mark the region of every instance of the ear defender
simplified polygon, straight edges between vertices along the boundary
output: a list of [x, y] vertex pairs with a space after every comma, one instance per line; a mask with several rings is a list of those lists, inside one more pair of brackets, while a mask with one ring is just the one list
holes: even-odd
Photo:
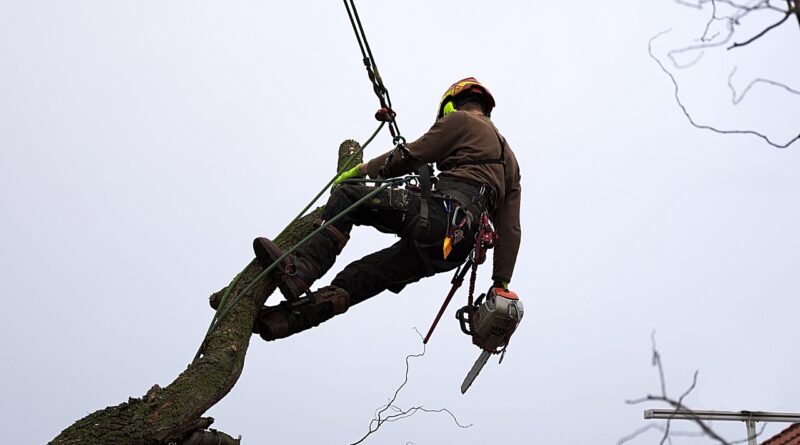
[[456, 111], [456, 109], [452, 100], [448, 100], [445, 104], [443, 108], [443, 117], [455, 111]]

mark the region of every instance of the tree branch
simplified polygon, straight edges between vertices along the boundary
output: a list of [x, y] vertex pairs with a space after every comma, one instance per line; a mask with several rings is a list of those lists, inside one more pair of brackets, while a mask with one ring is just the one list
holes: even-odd
[[[205, 434], [194, 434], [208, 427], [214, 419], [200, 419], [201, 415], [229, 393], [241, 375], [254, 321], [259, 310], [276, 286], [268, 277], [253, 284], [248, 292], [240, 296], [238, 302], [207, 336], [203, 341], [202, 354], [165, 389], [155, 385], [142, 398], [131, 398], [127, 402], [95, 412], [76, 422], [56, 437], [50, 445], [150, 445], [166, 443], [206, 445], [210, 439], [223, 440], [223, 435]], [[287, 249], [302, 239], [314, 229], [314, 224], [323, 208], [319, 208], [287, 227], [275, 241], [282, 249]], [[251, 261], [231, 285], [231, 299], [241, 293], [264, 270], [257, 261]], [[340, 157], [344, 148], [359, 145], [354, 141], [345, 141], [340, 148]]]
[[665, 34], [672, 31], [670, 29], [658, 33], [649, 40], [648, 45], [648, 51], [650, 56], [658, 65], [662, 71], [668, 76], [672, 83], [674, 88], [674, 97], [678, 105], [691, 125], [699, 129], [705, 129], [720, 134], [730, 134], [751, 135], [756, 136], [762, 139], [770, 145], [777, 148], [787, 148], [795, 142], [800, 139], [800, 134], [794, 137], [784, 144], [775, 143], [772, 139], [765, 135], [756, 131], [750, 130], [722, 130], [708, 125], [698, 124], [690, 114], [680, 98], [680, 91], [679, 86], [675, 77], [664, 65], [659, 58], [654, 55], [652, 45], [655, 40]]
[[[449, 410], [445, 408], [435, 409], [427, 409], [422, 406], [415, 406], [404, 410], [395, 405], [396, 401], [401, 390], [405, 387], [409, 380], [410, 365], [409, 360], [412, 358], [419, 358], [424, 356], [426, 352], [426, 346], [423, 341], [423, 349], [421, 353], [408, 355], [405, 359], [406, 367], [404, 379], [402, 383], [395, 391], [393, 395], [386, 405], [376, 409], [375, 418], [371, 420], [368, 428], [368, 432], [357, 441], [350, 445], [357, 445], [362, 443], [385, 423], [404, 419], [412, 416], [418, 412], [431, 413], [447, 413], [453, 420], [458, 427], [465, 429], [473, 425], [462, 425], [454, 414]], [[423, 339], [421, 333], [415, 328], [412, 329]], [[390, 410], [396, 414], [384, 415]]]
[[756, 35], [745, 41], [740, 43], [735, 43], [728, 48], [729, 50], [745, 46], [757, 40], [767, 34], [767, 33], [783, 24], [791, 15], [791, 9], [777, 22], [767, 27]]
[[797, 18], [798, 24], [800, 27], [800, 2], [799, 4], [797, 0], [792, 1], [788, 0], [787, 1], [789, 5], [789, 10], [791, 11], [793, 10]]
[[[706, 422], [694, 415], [692, 410], [685, 405], [684, 400], [696, 387], [699, 371], [694, 372], [691, 385], [685, 390], [677, 400], [670, 398], [666, 392], [666, 384], [661, 356], [656, 346], [655, 331], [651, 334], [652, 354], [651, 364], [658, 369], [661, 395], [653, 395], [649, 394], [644, 397], [626, 400], [626, 404], [630, 405], [653, 401], [665, 403], [674, 408], [676, 415], [679, 411], [682, 415], [687, 415], [699, 428], [700, 432], [679, 432], [671, 431], [671, 422], [674, 417], [670, 417], [664, 427], [651, 425], [640, 428], [620, 439], [617, 445], [630, 441], [648, 431], [655, 429], [663, 432], [660, 444], [671, 442], [671, 436], [690, 436], [695, 437], [706, 436], [718, 442], [722, 445], [735, 445], [748, 441], [746, 439], [733, 442], [729, 442], [716, 433], [710, 426], [710, 422]], [[764, 424], [756, 435], [757, 438], [764, 430], [767, 424]]]
[[732, 79], [737, 71], [737, 67], [734, 67], [728, 77], [728, 85], [732, 95], [732, 104], [738, 105], [744, 98], [753, 86], [758, 83], [764, 83], [781, 88], [792, 94], [800, 95], [800, 91], [792, 88], [782, 83], [770, 80], [769, 79], [757, 78], [751, 81], [737, 98], [737, 93], [735, 88], [732, 83]]

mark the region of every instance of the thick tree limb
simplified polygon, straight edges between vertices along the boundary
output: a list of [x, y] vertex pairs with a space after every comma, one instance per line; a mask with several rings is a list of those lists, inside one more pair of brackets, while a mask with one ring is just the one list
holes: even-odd
[[[240, 297], [239, 301], [204, 340], [202, 355], [165, 388], [154, 385], [142, 398], [130, 398], [127, 402], [95, 412], [76, 422], [51, 441], [50, 445], [154, 445], [171, 443], [206, 444], [205, 439], [192, 433], [208, 428], [213, 419], [201, 419], [202, 414], [229, 393], [241, 375], [254, 321], [260, 308], [276, 287], [268, 277], [253, 285], [248, 293]], [[311, 232], [322, 208], [319, 208], [289, 226], [275, 241], [282, 249], [287, 249]], [[235, 296], [249, 285], [264, 270], [257, 261], [251, 261], [243, 270], [231, 297]], [[340, 148], [340, 164], [343, 154], [352, 154], [359, 145], [354, 141], [345, 141]], [[218, 435], [219, 443], [226, 444], [222, 435]], [[361, 162], [360, 156], [352, 162]]]

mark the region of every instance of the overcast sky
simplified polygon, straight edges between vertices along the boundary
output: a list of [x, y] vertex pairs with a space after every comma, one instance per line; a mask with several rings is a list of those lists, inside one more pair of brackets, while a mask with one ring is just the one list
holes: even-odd
[[[650, 366], [650, 333], [656, 329], [671, 395], [679, 396], [699, 369], [699, 384], [686, 403], [700, 409], [800, 412], [797, 342], [800, 284], [800, 145], [778, 150], [751, 136], [724, 136], [692, 128], [674, 101], [672, 84], [647, 54], [648, 39], [662, 30], [675, 28], [653, 44], [656, 55], [697, 42], [710, 14], [668, 0], [597, 2], [377, 0], [359, 3], [359, 10], [405, 137], [412, 141], [432, 125], [440, 95], [454, 80], [473, 75], [490, 87], [498, 101], [493, 119], [517, 154], [523, 177], [523, 243], [511, 287], [525, 300], [526, 316], [501, 367], [492, 359], [465, 396], [458, 387], [479, 353], [448, 315], [439, 326], [424, 358], [412, 360], [410, 382], [396, 403], [402, 407], [449, 408], [468, 429], [460, 429], [447, 415], [423, 414], [385, 426], [366, 443], [397, 444], [490, 443], [609, 444], [646, 424], [641, 411], [659, 404], [628, 406], [624, 400], [659, 391], [658, 373]], [[374, 130], [376, 103], [342, 2], [0, 0], [0, 275], [2, 355], [0, 413], [7, 443], [42, 444], [87, 413], [143, 395], [152, 384], [168, 385], [192, 359], [212, 316], [206, 296], [226, 285], [251, 258], [252, 237], [276, 235], [334, 173], [338, 143], [347, 138], [363, 140]], [[242, 376], [232, 392], [206, 414], [218, 419], [214, 426], [251, 444], [353, 443], [365, 433], [374, 412], [403, 380], [405, 356], [422, 350], [414, 328], [427, 329], [450, 286], [447, 273], [406, 288], [401, 295], [385, 293], [304, 334], [271, 344], [254, 337]], [[682, 97], [698, 122], [729, 128], [754, 128], [784, 142], [799, 132], [800, 97], [760, 84], [735, 108], [725, 79], [735, 65], [738, 88], [761, 76], [800, 88], [800, 29], [791, 22], [750, 47], [733, 51], [707, 51], [696, 67], [678, 72]], [[354, 259], [393, 242], [392, 237], [359, 227], [333, 273]], [[391, 147], [386, 132], [367, 151], [370, 158]], [[744, 425], [718, 426], [731, 440], [743, 437]], [[479, 271], [479, 289], [490, 284], [489, 266]], [[657, 433], [648, 433], [633, 444], [657, 444]], [[767, 436], [786, 427], [775, 423]]]

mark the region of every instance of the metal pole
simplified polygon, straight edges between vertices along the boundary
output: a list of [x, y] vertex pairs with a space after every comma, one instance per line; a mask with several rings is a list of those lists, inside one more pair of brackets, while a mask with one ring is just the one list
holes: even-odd
[[800, 422], [800, 413], [767, 412], [759, 411], [726, 411], [675, 409], [649, 409], [644, 411], [644, 419], [685, 419], [692, 420], [696, 419], [705, 420], [738, 421], [746, 422], [747, 420], [751, 419], [757, 422], [780, 422], [793, 423]]
[[673, 420], [671, 419], [689, 420], [732, 421], [740, 421], [746, 424], [747, 431], [748, 445], [758, 445], [756, 429], [756, 422], [778, 422], [795, 423], [800, 422], [800, 413], [765, 412], [759, 411], [740, 411], [736, 412], [726, 411], [695, 410], [681, 409], [676, 410], [666, 409], [649, 409], [644, 411], [644, 419], [650, 419]]
[[748, 445], [758, 445], [756, 435], [755, 420], [749, 419], [745, 422], [746, 424], [748, 439]]

